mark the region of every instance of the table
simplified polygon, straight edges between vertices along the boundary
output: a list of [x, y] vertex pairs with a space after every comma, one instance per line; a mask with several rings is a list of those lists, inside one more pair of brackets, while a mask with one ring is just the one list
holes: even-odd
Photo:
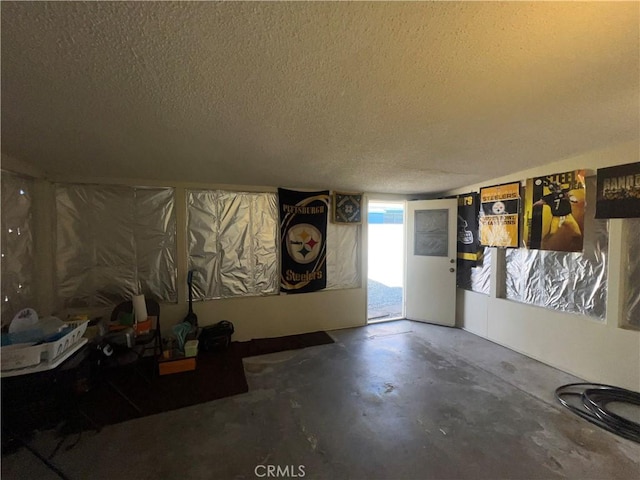
[[76, 411], [78, 394], [88, 390], [90, 385], [91, 371], [91, 364], [90, 359], [92, 351], [85, 341], [70, 353], [60, 360], [54, 368], [31, 372], [27, 374], [5, 377], [1, 379], [2, 404], [2, 429], [3, 435], [12, 433], [24, 435], [36, 429], [44, 429], [53, 427]]

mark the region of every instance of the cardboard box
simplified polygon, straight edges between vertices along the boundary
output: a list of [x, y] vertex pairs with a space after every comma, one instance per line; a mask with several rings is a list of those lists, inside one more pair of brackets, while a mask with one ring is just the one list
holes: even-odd
[[152, 324], [151, 317], [150, 317], [146, 320], [141, 322], [137, 322], [134, 326], [135, 331], [137, 336], [138, 335], [139, 335], [147, 333], [151, 330]]
[[158, 358], [159, 375], [165, 375], [195, 370], [196, 366], [196, 357], [186, 357], [182, 354], [175, 351], [166, 356], [164, 351], [162, 356]]

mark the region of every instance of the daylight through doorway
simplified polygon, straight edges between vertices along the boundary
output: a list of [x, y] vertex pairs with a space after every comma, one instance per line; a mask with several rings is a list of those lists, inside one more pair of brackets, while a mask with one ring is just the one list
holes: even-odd
[[404, 210], [404, 203], [398, 202], [389, 202], [369, 201], [368, 206], [368, 305], [367, 318], [369, 323], [391, 320], [404, 317]]

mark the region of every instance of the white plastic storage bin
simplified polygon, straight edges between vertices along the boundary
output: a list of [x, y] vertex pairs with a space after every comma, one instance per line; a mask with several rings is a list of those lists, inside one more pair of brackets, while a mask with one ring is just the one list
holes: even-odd
[[46, 364], [50, 364], [79, 342], [87, 329], [88, 321], [83, 321], [79, 322], [67, 322], [69, 326], [74, 327], [71, 331], [56, 341], [37, 344], [18, 344], [5, 346], [0, 349], [0, 370], [5, 371], [19, 369], [27, 367], [31, 367], [42, 363]]

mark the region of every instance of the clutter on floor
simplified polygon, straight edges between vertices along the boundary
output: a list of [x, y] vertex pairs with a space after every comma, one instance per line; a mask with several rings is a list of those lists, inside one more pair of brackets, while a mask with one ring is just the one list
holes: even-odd
[[[127, 308], [112, 315], [114, 321], [108, 323], [101, 319], [83, 321], [81, 326], [85, 329], [89, 326], [92, 342], [86, 346], [87, 339], [83, 338], [81, 351], [59, 369], [52, 368], [47, 375], [29, 375], [3, 382], [3, 423], [8, 430], [24, 437], [30, 430], [55, 428], [63, 418], [66, 422], [63, 431], [97, 430], [106, 425], [189, 406], [247, 392], [248, 388], [242, 360], [246, 357], [333, 343], [333, 339], [324, 331], [276, 338], [256, 339], [244, 342], [230, 342], [234, 329], [232, 322], [224, 321], [199, 329], [189, 322], [180, 322], [172, 335], [162, 341], [162, 353], [144, 356], [144, 346], [137, 350], [135, 330], [136, 320], [129, 327]], [[32, 312], [25, 312], [25, 324], [39, 325]], [[51, 383], [57, 384], [57, 389], [48, 388]], [[154, 334], [146, 340], [156, 340]], [[38, 403], [38, 408], [33, 409], [33, 402]]]
[[615, 434], [640, 444], [640, 423], [636, 422], [617, 413], [609, 407], [609, 404], [625, 405], [636, 407], [636, 413], [640, 404], [640, 393], [609, 385], [584, 383], [574, 383], [561, 386], [556, 390], [555, 395], [558, 401], [569, 410], [588, 421]]
[[[39, 433], [31, 445], [70, 478], [217, 478], [256, 478], [256, 465], [305, 465], [306, 478], [344, 479], [439, 478], [476, 480], [480, 478], [530, 479], [582, 478], [637, 479], [639, 445], [620, 439], [570, 413], [556, 402], [552, 393], [558, 386], [582, 380], [464, 331], [408, 321], [401, 321], [330, 332], [337, 344], [280, 355], [245, 359], [249, 393], [120, 424], [61, 438], [52, 431]], [[2, 478], [55, 478], [32, 453], [22, 450], [2, 459]], [[165, 379], [189, 376], [191, 372], [165, 376]]]
[[[139, 410], [139, 412], [112, 389], [103, 386], [87, 393], [79, 402], [84, 416], [90, 418], [96, 425], [107, 425], [162, 412], [168, 411], [247, 392], [248, 388], [242, 358], [333, 343], [333, 339], [324, 331], [273, 338], [258, 339], [244, 342], [231, 342], [229, 346], [207, 351], [199, 350], [197, 357], [179, 357], [183, 362], [194, 361], [194, 369], [183, 368], [185, 364], [173, 364], [169, 361], [159, 360], [160, 376], [152, 376], [154, 365], [150, 358], [144, 359], [143, 366], [146, 374], [151, 376], [145, 383], [125, 369], [119, 369], [109, 372], [111, 381]], [[234, 327], [228, 322], [220, 327], [227, 331]], [[85, 422], [84, 428], [92, 428], [92, 425]], [[181, 373], [176, 375], [168, 373]]]

